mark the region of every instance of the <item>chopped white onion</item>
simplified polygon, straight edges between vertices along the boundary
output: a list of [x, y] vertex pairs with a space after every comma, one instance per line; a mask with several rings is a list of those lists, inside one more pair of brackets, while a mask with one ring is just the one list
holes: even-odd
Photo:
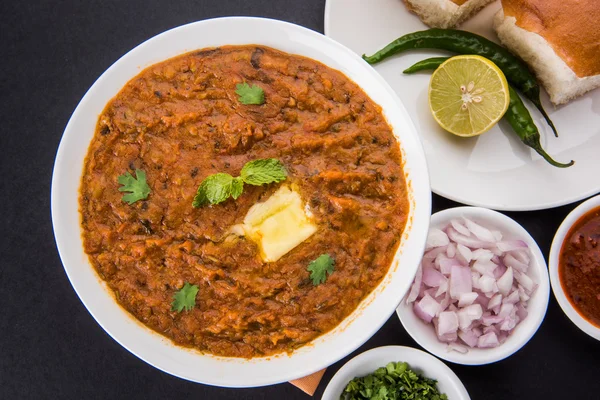
[[477, 293], [473, 292], [468, 292], [470, 293], [464, 293], [459, 296], [458, 308], [459, 307], [464, 307], [472, 305], [479, 295]]
[[445, 311], [440, 313], [438, 317], [438, 321], [437, 332], [438, 336], [443, 336], [450, 333], [456, 333], [459, 326], [459, 322], [458, 317], [456, 312], [450, 311]]
[[518, 271], [514, 271], [515, 278], [519, 284], [523, 286], [525, 290], [527, 290], [531, 292], [534, 290], [534, 283], [530, 277], [525, 274]]
[[526, 243], [524, 241], [520, 240], [512, 240], [508, 241], [500, 241], [496, 243], [496, 247], [501, 251], [504, 252], [509, 252], [515, 250], [521, 249], [525, 249], [528, 247]]
[[426, 243], [426, 248], [428, 249], [443, 246], [447, 246], [449, 243], [449, 239], [446, 233], [439, 229], [435, 228], [431, 228], [429, 231]]
[[489, 250], [484, 248], [479, 248], [472, 251], [472, 259], [483, 261], [489, 261], [493, 258], [494, 254]]
[[456, 248], [456, 258], [464, 265], [469, 265], [469, 264], [473, 258], [473, 255], [471, 250], [467, 247], [463, 245], [457, 243]]
[[449, 239], [457, 244], [461, 244], [467, 247], [475, 249], [480, 248], [492, 247], [493, 245], [492, 243], [483, 241], [476, 238], [470, 237], [465, 236], [460, 234], [452, 228], [448, 228], [447, 232]]
[[447, 252], [446, 251], [445, 247], [441, 246], [443, 247], [437, 247], [425, 252], [424, 256], [423, 254], [423, 259], [430, 259], [432, 260], [436, 258], [439, 254], [443, 253]]
[[481, 275], [485, 275], [493, 278], [494, 276], [494, 270], [496, 269], [497, 265], [490, 261], [484, 261], [478, 260], [474, 262], [472, 267], [474, 271], [475, 271], [481, 274]]
[[426, 285], [430, 287], [439, 287], [446, 279], [442, 273], [441, 273], [432, 266], [423, 267], [422, 282]]
[[478, 272], [474, 271], [471, 271], [472, 283], [472, 288], [475, 289], [479, 289], [479, 279], [481, 276]]
[[450, 220], [450, 225], [459, 233], [467, 237], [471, 235], [471, 233], [467, 227], [461, 222], [457, 220]]
[[481, 305], [477, 304], [472, 305], [468, 306], [461, 309], [456, 312], [458, 319], [458, 323], [461, 330], [468, 330], [468, 329], [474, 321], [478, 320], [482, 317], [483, 311]]
[[426, 322], [431, 322], [433, 318], [439, 314], [441, 310], [440, 304], [428, 294], [425, 295], [420, 301], [415, 303], [413, 310], [417, 316]]
[[470, 347], [477, 347], [478, 337], [473, 330], [459, 331], [458, 333], [458, 337], [466, 344]]
[[453, 259], [455, 257], [456, 253], [456, 246], [454, 243], [450, 243], [447, 247], [446, 250], [446, 254], [449, 258]]
[[524, 249], [519, 249], [514, 251], [510, 251], [509, 254], [510, 254], [517, 260], [524, 264], [529, 265], [530, 261], [529, 250], [528, 248], [522, 248]]
[[478, 295], [477, 300], [476, 298], [475, 303], [479, 304], [485, 309], [487, 309], [490, 299], [490, 298], [479, 292]]
[[524, 288], [520, 285], [518, 287], [519, 298], [522, 303], [526, 303], [530, 298], [530, 297], [526, 292]]
[[[497, 315], [485, 315], [485, 312], [484, 314], [481, 321], [483, 325], [487, 327], [502, 323], [505, 319]], [[484, 332], [485, 334], [485, 329]]]
[[519, 303], [516, 307], [516, 314], [519, 318], [521, 321], [525, 319], [527, 317], [528, 313], [523, 304]]
[[442, 309], [443, 310], [447, 309], [447, 308], [451, 302], [450, 294], [449, 290], [447, 290], [444, 295], [440, 303], [440, 305]]
[[455, 259], [448, 258], [444, 252], [443, 254], [439, 254], [436, 258], [434, 263], [436, 267], [440, 270], [442, 274], [446, 275], [450, 275], [451, 270], [452, 266], [457, 265], [459, 265], [458, 261]]
[[504, 263], [507, 267], [511, 267], [518, 271], [525, 273], [527, 272], [528, 268], [528, 264], [523, 263], [515, 258], [512, 254], [508, 253], [503, 259]]
[[479, 280], [479, 289], [487, 295], [489, 293], [495, 293], [499, 290], [498, 289], [496, 282], [494, 278], [483, 274]]
[[438, 297], [444, 294], [448, 291], [448, 280], [446, 277], [443, 282], [440, 285], [435, 295], [435, 297]]
[[506, 271], [497, 281], [498, 288], [500, 293], [504, 296], [507, 296], [511, 290], [513, 282], [513, 271], [511, 267], [509, 267]]
[[415, 301], [418, 297], [421, 288], [422, 276], [422, 269], [420, 265], [419, 265], [411, 290], [407, 298], [407, 303], [411, 303]]
[[514, 309], [514, 305], [509, 303], [503, 303], [498, 314], [499, 317], [504, 318], [508, 317], [513, 310]]
[[493, 230], [491, 231], [496, 241], [497, 242], [501, 241], [503, 237], [502, 233], [500, 231], [496, 230]]
[[497, 240], [490, 230], [464, 217], [465, 224], [468, 230], [473, 233], [473, 235], [479, 239], [485, 242], [489, 242], [493, 243]]
[[427, 241], [427, 250], [424, 255], [407, 298], [407, 303], [413, 303], [414, 314], [426, 323], [433, 324], [438, 339], [448, 344], [448, 350], [463, 352], [469, 347], [490, 348], [502, 344], [520, 322], [527, 318], [527, 303], [537, 288], [537, 284], [527, 275], [531, 258], [527, 243], [520, 239], [504, 238], [500, 231], [486, 227], [466, 218], [461, 221], [455, 219], [442, 229], [431, 228]]
[[448, 351], [456, 351], [460, 353], [465, 354], [468, 352], [468, 348], [464, 346], [454, 343], [449, 343], [447, 347]]
[[489, 332], [479, 337], [478, 340], [477, 347], [482, 348], [491, 348], [496, 347], [500, 344], [497, 337], [496, 333], [492, 332]]
[[504, 299], [503, 298], [503, 303], [517, 304], [520, 300], [520, 296], [518, 290], [515, 290], [511, 292], [509, 296]]
[[497, 307], [501, 306], [502, 302], [502, 296], [501, 294], [497, 294], [491, 298], [488, 303], [487, 308], [488, 309], [493, 309]]
[[458, 265], [454, 265], [451, 269], [450, 279], [449, 286], [450, 295], [452, 299], [459, 299], [460, 295], [472, 292], [471, 270], [467, 267], [463, 267]]

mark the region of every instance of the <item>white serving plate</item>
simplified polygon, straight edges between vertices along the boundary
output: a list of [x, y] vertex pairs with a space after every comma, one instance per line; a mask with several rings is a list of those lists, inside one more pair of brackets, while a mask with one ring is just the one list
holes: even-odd
[[[393, 312], [410, 285], [423, 251], [431, 208], [431, 195], [425, 158], [419, 138], [408, 114], [394, 92], [377, 73], [352, 52], [329, 38], [308, 29], [284, 22], [258, 18], [233, 17], [202, 21], [172, 29], [149, 40], [129, 52], [108, 69], [91, 87], [74, 112], [65, 130], [57, 153], [53, 175], [51, 200], [54, 231], [58, 249], [66, 272], [75, 290], [88, 310], [109, 335], [135, 355], [159, 369], [182, 378], [207, 384], [231, 387], [248, 387], [275, 384], [310, 374], [328, 366], [355, 350], [378, 330]], [[410, 194], [411, 210], [401, 244], [390, 269], [380, 285], [335, 329], [293, 353], [251, 360], [204, 355], [196, 351], [176, 346], [169, 340], [140, 324], [117, 304], [90, 264], [82, 245], [78, 199], [78, 193], [85, 155], [94, 132], [98, 116], [108, 102], [125, 84], [145, 67], [188, 51], [227, 44], [261, 44], [294, 54], [310, 57], [342, 72], [362, 87], [373, 100], [380, 105], [401, 144], [406, 178], [412, 190]]]
[[321, 400], [339, 400], [342, 392], [350, 380], [370, 374], [380, 367], [384, 367], [388, 362], [405, 362], [409, 364], [410, 368], [428, 378], [438, 380], [437, 386], [440, 392], [446, 394], [449, 400], [470, 400], [469, 394], [457, 375], [451, 369], [438, 359], [420, 350], [408, 347], [398, 346], [385, 346], [372, 349], [361, 354], [348, 361], [334, 376], [328, 385]]
[[501, 231], [506, 240], [520, 239], [526, 242], [531, 252], [531, 261], [528, 275], [539, 285], [528, 302], [527, 306], [528, 316], [518, 324], [505, 342], [497, 347], [487, 349], [469, 348], [467, 353], [463, 354], [455, 351], [449, 351], [446, 344], [439, 341], [436, 335], [432, 324], [427, 324], [417, 317], [413, 311], [413, 306], [408, 304], [403, 300], [396, 311], [402, 324], [411, 337], [426, 350], [438, 357], [454, 363], [468, 365], [481, 365], [500, 361], [512, 355], [524, 346], [536, 333], [544, 318], [548, 307], [550, 287], [546, 262], [539, 247], [531, 235], [518, 223], [502, 213], [480, 207], [456, 207], [437, 212], [431, 217], [431, 227], [442, 229], [448, 225], [452, 219], [468, 218], [483, 226]]
[[[549, 101], [546, 93], [542, 90], [542, 103], [557, 127], [560, 137], [555, 138], [539, 112], [529, 103], [529, 108], [542, 137], [542, 146], [558, 161], [567, 162], [572, 159], [576, 161], [575, 165], [566, 169], [553, 168], [532, 150], [522, 144], [505, 121], [478, 137], [466, 139], [453, 136], [439, 127], [430, 113], [427, 97], [430, 72], [404, 76], [402, 71], [416, 62], [429, 57], [449, 55], [440, 51], [420, 50], [400, 54], [373, 66], [396, 91], [412, 117], [423, 142], [431, 176], [431, 185], [434, 192], [445, 197], [462, 203], [501, 210], [524, 211], [550, 208], [574, 202], [600, 192], [600, 176], [590, 174], [600, 169], [600, 158], [597, 150], [600, 146], [600, 90], [595, 90], [563, 106], [555, 108]], [[325, 12], [325, 34], [360, 54], [372, 54], [393, 40], [408, 33], [429, 28], [407, 10], [402, 0], [327, 0]], [[500, 7], [500, 2], [495, 2], [458, 28], [476, 33], [498, 42], [492, 27], [492, 18]]]

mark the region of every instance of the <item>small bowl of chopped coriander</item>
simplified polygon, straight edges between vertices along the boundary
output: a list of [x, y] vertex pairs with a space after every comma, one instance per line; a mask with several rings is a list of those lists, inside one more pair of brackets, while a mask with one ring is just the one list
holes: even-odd
[[[401, 346], [385, 346], [372, 349], [355, 357], [348, 362], [337, 372], [329, 383], [323, 395], [322, 400], [359, 400], [376, 398], [381, 399], [391, 399], [414, 398], [430, 400], [471, 400], [463, 384], [454, 372], [441, 361], [425, 352], [412, 348]], [[415, 397], [406, 397], [411, 395]]]

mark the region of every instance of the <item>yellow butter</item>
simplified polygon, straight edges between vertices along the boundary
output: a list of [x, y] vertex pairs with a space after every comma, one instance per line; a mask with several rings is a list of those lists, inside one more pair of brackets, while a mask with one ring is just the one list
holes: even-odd
[[256, 204], [250, 208], [244, 219], [244, 223], [233, 227], [232, 232], [243, 235], [252, 240], [258, 245], [263, 260], [267, 262], [276, 261], [315, 233], [318, 228], [311, 221], [305, 209], [299, 194], [287, 186], [282, 186], [268, 199], [264, 202]]

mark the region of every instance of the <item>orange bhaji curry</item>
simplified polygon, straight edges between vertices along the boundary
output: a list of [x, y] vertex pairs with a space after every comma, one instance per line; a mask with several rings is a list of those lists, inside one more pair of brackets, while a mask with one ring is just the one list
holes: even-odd
[[[399, 145], [380, 108], [348, 77], [314, 60], [255, 45], [222, 47], [188, 53], [149, 67], [127, 83], [101, 114], [85, 161], [80, 199], [84, 245], [93, 267], [113, 291], [119, 304], [144, 324], [180, 345], [217, 355], [250, 358], [292, 351], [339, 325], [380, 282], [387, 272], [400, 242], [409, 211], [408, 197]], [[250, 208], [271, 198], [283, 185], [298, 194], [307, 217], [315, 227], [310, 236], [275, 261], [265, 261], [257, 242], [231, 228], [242, 225]], [[276, 159], [286, 168], [286, 181], [257, 186], [245, 184], [241, 194], [216, 204], [192, 207], [199, 186], [207, 177], [219, 173], [238, 177], [244, 164], [256, 159]], [[122, 175], [143, 171], [150, 193], [137, 201], [124, 201], [119, 185]], [[263, 104], [243, 104], [235, 88], [244, 83], [263, 92]], [[320, 279], [311, 278], [311, 269], [321, 256], [330, 261]], [[295, 225], [282, 218], [273, 229], [293, 237]], [[191, 301], [186, 307], [173, 306], [177, 293]], [[184, 286], [195, 291], [182, 293]]]

